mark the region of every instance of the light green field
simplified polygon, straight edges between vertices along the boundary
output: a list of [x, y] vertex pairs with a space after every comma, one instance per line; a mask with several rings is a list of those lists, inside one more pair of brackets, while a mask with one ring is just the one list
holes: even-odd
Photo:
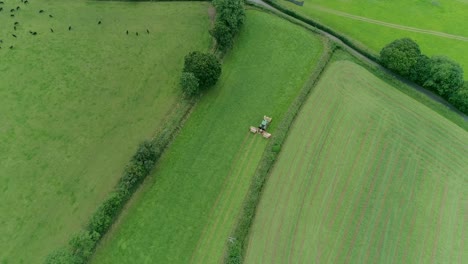
[[245, 263], [465, 263], [468, 258], [467, 232], [468, 198], [468, 132], [382, 81], [360, 66], [350, 61], [336, 61], [329, 66], [298, 116], [290, 132], [265, 188], [250, 235]]
[[[31, 1], [26, 7], [18, 1], [2, 0], [6, 2], [0, 15], [0, 38], [3, 42], [0, 54], [0, 263], [38, 263], [51, 251], [62, 245], [87, 222], [90, 215], [102, 201], [113, 186], [139, 143], [153, 134], [171, 110], [179, 95], [178, 79], [183, 63], [183, 58], [191, 49], [206, 50], [210, 47], [208, 3], [142, 3], [67, 1]], [[14, 18], [10, 17], [10, 7], [22, 6]], [[16, 31], [12, 28], [15, 20], [20, 23]], [[28, 30], [39, 32], [36, 36], [29, 35]], [[137, 29], [141, 33], [138, 38], [135, 33]], [[127, 29], [132, 33], [126, 36]], [[41, 8], [46, 12], [39, 14]], [[12, 33], [18, 36], [14, 40]]]
[[[306, 0], [303, 7], [298, 6], [284, 0], [278, 2], [290, 9], [294, 10], [303, 15], [308, 16], [365, 45], [375, 52], [380, 52], [381, 48], [390, 42], [398, 38], [409, 37], [415, 40], [420, 46], [424, 54], [433, 55], [444, 55], [456, 60], [467, 70], [468, 66], [468, 18], [468, 1], [440, 0], [404, 0], [382, 1], [354, 0], [347, 1], [337, 0]], [[464, 37], [466, 40], [457, 40], [441, 36], [431, 35], [392, 28], [387, 25], [378, 25], [371, 22], [358, 20], [348, 17], [348, 15], [352, 15], [384, 22], [421, 29], [435, 31]], [[338, 11], [344, 13], [336, 13]]]
[[237, 215], [257, 165], [267, 143], [266, 139], [248, 132], [249, 126], [258, 124], [264, 115], [272, 115], [273, 121], [270, 131], [274, 134], [275, 128], [288, 107], [308, 78], [323, 50], [323, 45], [320, 39], [303, 29], [277, 17], [258, 11], [248, 10], [246, 21], [233, 49], [223, 61], [223, 72], [218, 85], [204, 95], [178, 136], [160, 161], [155, 171], [123, 217], [118, 222], [118, 226], [103, 241], [94, 258], [94, 263], [219, 263]]

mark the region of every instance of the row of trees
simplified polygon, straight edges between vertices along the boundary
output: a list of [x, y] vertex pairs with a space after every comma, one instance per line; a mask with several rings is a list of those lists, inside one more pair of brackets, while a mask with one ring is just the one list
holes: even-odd
[[393, 41], [382, 49], [380, 53], [380, 58], [383, 65], [389, 69], [401, 75], [430, 90], [435, 92], [447, 100], [464, 113], [468, 113], [468, 83], [464, 82], [463, 71], [462, 67], [456, 62], [444, 56], [434, 56], [430, 58], [422, 53], [417, 43], [409, 38], [404, 38]]
[[[189, 53], [185, 58], [184, 67], [180, 82], [183, 93], [188, 97], [197, 95], [212, 86], [216, 83], [221, 74], [221, 65], [217, 57], [214, 54], [195, 51]], [[216, 20], [213, 29], [210, 30], [210, 33], [216, 41], [217, 49], [222, 56], [233, 44], [234, 38], [241, 28], [244, 23], [245, 17], [245, 12], [242, 0], [213, 0], [213, 4], [216, 10]]]

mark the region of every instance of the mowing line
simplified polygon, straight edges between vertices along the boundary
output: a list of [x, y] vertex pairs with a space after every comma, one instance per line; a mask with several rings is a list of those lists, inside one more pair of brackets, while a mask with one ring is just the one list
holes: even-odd
[[445, 183], [444, 190], [439, 208], [439, 212], [438, 210], [439, 215], [437, 223], [436, 231], [434, 241], [431, 258], [433, 263], [435, 263], [435, 259], [434, 261], [435, 255], [435, 251], [436, 253], [439, 238], [442, 221], [442, 214], [445, 204], [446, 197], [447, 195], [448, 187], [446, 182], [443, 183]]
[[[327, 129], [322, 127], [322, 129], [313, 129], [319, 132], [318, 138], [315, 137], [316, 133], [311, 133], [308, 138], [310, 143], [314, 141], [315, 145], [309, 149], [316, 149], [319, 145], [325, 141], [328, 135]], [[309, 157], [303, 154], [302, 156], [303, 152], [297, 152], [301, 155], [300, 163], [295, 166], [296, 175], [302, 175], [302, 170], [309, 171], [311, 167], [316, 163], [311, 161], [308, 166], [303, 166], [305, 160]], [[310, 181], [316, 180], [312, 175], [313, 175], [311, 172], [310, 177], [302, 177], [301, 183], [298, 186], [299, 188], [296, 193], [303, 194], [302, 199], [303, 200], [305, 199], [306, 193], [303, 189], [310, 185]], [[336, 107], [328, 108], [328, 109], [332, 110], [322, 117], [332, 116], [336, 111]], [[301, 207], [295, 210], [296, 219], [298, 219], [301, 211]], [[321, 158], [319, 153], [314, 152], [313, 154], [316, 158], [317, 161]], [[280, 223], [280, 230], [285, 220], [283, 216]], [[290, 225], [290, 227], [294, 233], [296, 226], [294, 225]], [[288, 201], [291, 196], [294, 196], [292, 192], [288, 192]], [[290, 243], [294, 238], [293, 236], [288, 236]], [[287, 255], [283, 255], [285, 258], [290, 252], [286, 251], [282, 251]], [[332, 126], [332, 122], [327, 126]], [[303, 122], [305, 127], [306, 122]], [[272, 259], [275, 259], [274, 254]], [[322, 122], [318, 123], [316, 124], [322, 124]], [[324, 119], [320, 119], [321, 122]], [[284, 168], [287, 169], [286, 165]], [[336, 106], [336, 102], [334, 105]], [[326, 137], [323, 139], [321, 138]], [[303, 203], [297, 203], [302, 204]], [[286, 244], [292, 244], [288, 243]]]
[[461, 235], [462, 233], [461, 240], [461, 246], [459, 252], [460, 252], [459, 257], [459, 263], [462, 264], [462, 256], [464, 252], [464, 250], [463, 252], [466, 236], [465, 234], [466, 232], [468, 220], [468, 202], [466, 205], [464, 216], [464, 224], [462, 224], [462, 230]]
[[437, 31], [429, 30], [418, 28], [407, 26], [391, 23], [359, 16], [323, 7], [317, 5], [313, 5], [314, 9], [331, 14], [356, 20], [364, 22], [383, 26], [391, 28], [413, 32], [431, 35], [451, 39], [463, 41], [468, 41], [468, 37], [441, 32]]
[[[320, 140], [317, 140], [312, 148], [311, 147], [312, 142], [314, 142], [315, 137], [317, 134], [321, 138], [326, 131], [321, 125], [324, 119], [336, 110], [332, 108], [323, 107], [319, 109], [321, 110], [320, 119], [316, 122], [313, 123], [317, 125], [316, 129], [312, 128], [313, 133], [309, 134], [307, 145], [306, 149], [315, 149], [317, 144], [319, 144]], [[275, 219], [280, 219], [280, 223], [276, 230], [277, 231], [281, 230], [284, 223], [284, 217], [275, 217], [276, 214], [281, 214], [282, 210], [277, 210], [278, 206], [282, 205], [286, 206], [291, 198], [291, 190], [295, 187], [293, 184], [289, 184], [289, 187], [287, 193], [288, 195], [283, 194], [283, 191], [286, 191], [286, 188], [281, 188], [281, 194], [278, 195], [278, 197], [282, 197], [281, 203], [277, 203], [275, 207], [274, 214], [271, 218], [272, 222]], [[295, 157], [293, 161], [297, 160], [297, 156], [301, 156], [299, 163], [303, 164], [305, 159], [307, 158], [306, 155], [301, 155], [300, 151], [295, 151]], [[284, 166], [281, 171], [287, 171], [291, 172], [290, 167]], [[280, 232], [269, 232], [269, 234], [276, 234], [276, 236], [280, 236]], [[278, 238], [276, 237], [273, 239], [268, 239], [268, 241], [274, 242]], [[305, 177], [303, 178], [300, 186], [304, 186]], [[302, 122], [300, 127], [306, 126], [307, 122]], [[326, 109], [328, 112], [324, 114], [323, 113]], [[273, 254], [273, 258], [275, 257], [276, 251]], [[292, 166], [291, 168], [297, 168], [297, 166]], [[262, 255], [266, 256], [269, 254], [264, 254]], [[277, 174], [281, 176], [281, 173]], [[272, 248], [270, 247], [264, 247], [267, 248]], [[269, 225], [272, 227], [274, 225]], [[297, 174], [300, 175], [300, 173]]]
[[[221, 189], [224, 190], [230, 177], [229, 176], [231, 175], [235, 165], [238, 161], [242, 152], [242, 148], [240, 148], [235, 157], [227, 176], [223, 181]], [[190, 259], [190, 263], [193, 263], [196, 253], [199, 249], [201, 243], [206, 235], [206, 233], [208, 229], [208, 225], [205, 225], [197, 243], [197, 245], [194, 250]], [[213, 217], [213, 215], [222, 195], [220, 194], [223, 192], [220, 192], [217, 197], [212, 207], [211, 207], [209, 215]], [[243, 140], [240, 146], [244, 146], [248, 138], [250, 133], [247, 133]], [[242, 157], [245, 158], [245, 156]]]
[[[296, 219], [294, 227], [294, 231], [291, 238], [296, 238], [291, 241], [290, 245], [289, 258], [289, 262], [293, 264], [292, 258], [293, 254], [291, 253], [297, 240], [301, 240], [299, 248], [299, 252], [301, 252], [305, 242], [306, 238], [304, 235], [302, 240], [297, 235], [300, 224], [298, 223], [301, 219], [304, 212], [303, 208], [306, 201], [313, 201], [315, 196], [317, 195], [317, 192], [309, 192], [305, 191], [302, 202], [300, 205], [299, 213]], [[316, 173], [320, 173], [320, 178], [322, 178], [326, 171], [329, 163], [334, 161], [335, 159], [328, 158], [332, 152], [334, 145], [329, 143], [327, 137], [323, 142], [326, 147], [323, 156], [321, 163], [319, 159], [315, 164], [312, 165], [316, 165], [315, 167]], [[328, 123], [332, 123], [332, 128], [334, 127], [335, 123], [340, 124], [344, 122], [341, 122], [344, 117], [343, 115], [339, 115], [341, 119], [333, 118], [333, 121], [329, 121]], [[325, 130], [328, 131], [327, 136], [332, 141], [334, 135], [338, 133], [338, 130]], [[332, 185], [336, 185], [339, 179], [336, 175], [336, 169]], [[331, 202], [332, 199], [325, 199], [325, 193], [322, 197], [322, 205], [324, 201]], [[311, 186], [312, 184], [310, 177], [305, 186]], [[302, 258], [307, 254], [303, 253], [299, 253]], [[316, 227], [322, 227], [321, 221]], [[351, 137], [348, 137], [347, 143], [349, 143]], [[323, 206], [319, 206], [318, 209], [324, 208]], [[344, 126], [340, 126], [338, 127], [344, 129]], [[335, 113], [333, 116], [334, 117], [338, 116]], [[316, 185], [316, 189], [320, 186]], [[330, 192], [327, 190], [327, 195]], [[321, 166], [317, 166], [320, 163]], [[333, 188], [327, 188], [328, 190]], [[307, 225], [304, 227], [307, 228]]]

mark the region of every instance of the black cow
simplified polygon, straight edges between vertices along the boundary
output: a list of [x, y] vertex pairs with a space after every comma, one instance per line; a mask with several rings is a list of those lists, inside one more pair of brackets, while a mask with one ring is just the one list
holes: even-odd
[[103, 22], [99, 21], [98, 24], [99, 25]]
[[14, 25], [18, 25], [20, 23], [18, 22], [14, 22]]
[[147, 30], [147, 34], [150, 34], [149, 30], [147, 28], [146, 32]]
[[44, 13], [44, 10], [40, 10], [39, 13]]
[[49, 14], [49, 17], [52, 18], [53, 18], [53, 15]]
[[129, 31], [127, 29], [126, 32], [127, 36], [129, 33]]
[[19, 10], [21, 8], [18, 6], [17, 5], [16, 10]]
[[8, 47], [11, 49], [13, 49], [13, 46]]
[[14, 12], [15, 10], [16, 9], [11, 9], [10, 12]]
[[14, 34], [11, 35], [16, 38], [18, 37]]
[[54, 32], [54, 31], [51, 27], [50, 30], [53, 34]]
[[72, 28], [70, 25], [68, 29], [70, 32]]
[[138, 34], [140, 33], [136, 32], [136, 36], [140, 35]]
[[3, 9], [3, 7], [0, 7], [0, 11], [4, 10]]
[[13, 17], [16, 15], [12, 14], [9, 16]]
[[14, 30], [16, 31], [16, 26], [14, 26]]

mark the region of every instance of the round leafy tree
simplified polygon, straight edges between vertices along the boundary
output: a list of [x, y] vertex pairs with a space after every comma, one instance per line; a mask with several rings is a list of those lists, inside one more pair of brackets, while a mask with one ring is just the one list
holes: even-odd
[[188, 96], [192, 96], [198, 94], [199, 92], [199, 82], [198, 80], [192, 72], [183, 72], [181, 76], [180, 83], [182, 87], [183, 93]]
[[403, 76], [409, 76], [411, 68], [416, 64], [421, 54], [418, 44], [412, 40], [408, 38], [402, 38], [404, 39], [399, 39], [392, 42], [383, 48], [380, 53], [380, 58], [383, 65], [389, 69], [398, 73]]
[[198, 51], [194, 51], [185, 56], [185, 62], [183, 72], [193, 73], [198, 81], [200, 89], [205, 89], [212, 86], [216, 83], [219, 78], [221, 74], [221, 65], [217, 58], [213, 54], [209, 53], [203, 53]]

